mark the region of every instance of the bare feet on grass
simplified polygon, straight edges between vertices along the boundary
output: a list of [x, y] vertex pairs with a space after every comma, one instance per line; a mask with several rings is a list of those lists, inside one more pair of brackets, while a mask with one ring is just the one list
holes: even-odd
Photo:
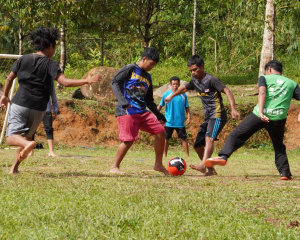
[[215, 169], [213, 167], [211, 168], [207, 168], [208, 170], [205, 174], [205, 176], [209, 176], [218, 175]]
[[49, 153], [48, 156], [51, 157], [57, 157], [57, 155], [53, 153]]
[[162, 165], [156, 165], [152, 168], [156, 171], [158, 171], [164, 173], [166, 175], [170, 175], [167, 169]]
[[110, 169], [110, 173], [118, 174], [122, 175], [120, 174], [124, 174], [124, 172], [123, 172], [117, 167], [113, 167]]
[[193, 169], [197, 171], [201, 171], [199, 172], [204, 173], [206, 172], [206, 166], [202, 163], [196, 165], [190, 164], [189, 166]]
[[26, 159], [28, 155], [32, 152], [35, 146], [35, 141], [30, 141], [24, 148], [20, 153], [17, 160], [20, 162], [21, 162], [25, 159]]
[[12, 166], [10, 172], [12, 174], [17, 174], [19, 173], [18, 168], [19, 164], [25, 159], [26, 159], [28, 155], [32, 152], [35, 146], [35, 142], [34, 141], [30, 141], [20, 152], [15, 162]]

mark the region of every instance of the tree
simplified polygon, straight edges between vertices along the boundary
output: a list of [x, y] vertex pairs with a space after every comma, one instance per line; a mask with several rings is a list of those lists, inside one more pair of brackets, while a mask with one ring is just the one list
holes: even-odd
[[259, 76], [263, 75], [265, 71], [264, 68], [267, 62], [268, 62], [274, 58], [274, 41], [275, 21], [275, 11], [274, 0], [267, 0], [266, 9], [264, 34], [263, 39], [263, 43], [262, 47], [260, 64], [259, 71]]

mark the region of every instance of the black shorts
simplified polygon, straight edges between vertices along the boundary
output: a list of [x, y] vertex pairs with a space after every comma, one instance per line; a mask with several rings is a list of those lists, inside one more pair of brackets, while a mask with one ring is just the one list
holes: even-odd
[[218, 118], [216, 119], [210, 119], [201, 124], [194, 144], [194, 148], [205, 146], [205, 137], [211, 137], [215, 140], [218, 140], [217, 137], [225, 125], [227, 121]]
[[178, 137], [183, 140], [187, 139], [187, 136], [185, 127], [180, 128], [176, 128], [170, 127], [165, 126], [166, 131], [166, 135], [165, 139], [170, 139], [172, 136], [174, 130], [176, 130]]

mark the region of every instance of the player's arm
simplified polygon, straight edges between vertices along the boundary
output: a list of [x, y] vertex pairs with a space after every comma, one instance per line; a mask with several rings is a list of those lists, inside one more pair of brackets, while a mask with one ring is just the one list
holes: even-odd
[[16, 74], [11, 71], [6, 80], [5, 85], [3, 90], [3, 94], [1, 98], [0, 103], [1, 107], [7, 107], [7, 104], [11, 102], [10, 101], [8, 94], [9, 96], [9, 92], [12, 86], [14, 80], [17, 76]]
[[162, 107], [163, 106], [159, 105], [157, 107], [158, 111], [161, 111]]
[[187, 115], [186, 124], [187, 125], [191, 124], [190, 123], [191, 116], [190, 112], [190, 108], [188, 107], [186, 107], [185, 110]]
[[265, 77], [261, 76], [258, 81], [258, 105], [259, 109], [258, 112], [260, 117], [262, 121], [267, 122], [269, 122], [269, 118], [263, 114], [264, 107], [266, 99], [266, 82]]
[[85, 84], [90, 84], [99, 82], [102, 78], [102, 76], [100, 75], [95, 75], [89, 78], [85, 79], [70, 79], [66, 77], [63, 73], [58, 73], [57, 78], [56, 77], [57, 82], [63, 86], [68, 87], [74, 87], [81, 86]]
[[238, 111], [236, 109], [235, 105], [235, 101], [234, 97], [232, 93], [229, 89], [230, 88], [224, 87], [226, 88], [223, 88], [222, 92], [227, 96], [231, 109], [231, 114], [233, 119], [240, 119], [240, 115]]
[[146, 95], [146, 100], [145, 98], [147, 105], [147, 106], [150, 110], [157, 118], [159, 120], [163, 122], [166, 122], [166, 119], [164, 115], [159, 111], [157, 106], [154, 101], [153, 94], [153, 89], [152, 85], [150, 85]]
[[184, 86], [180, 86], [177, 90], [176, 92], [169, 96], [165, 98], [165, 102], [166, 104], [172, 100], [172, 98], [176, 96], [184, 93], [188, 91], [188, 89]]
[[124, 84], [127, 78], [128, 79], [129, 79], [130, 69], [123, 67], [115, 76], [112, 80], [111, 84], [112, 90], [118, 101], [118, 104], [124, 108], [127, 108], [132, 107], [126, 99], [122, 92]]

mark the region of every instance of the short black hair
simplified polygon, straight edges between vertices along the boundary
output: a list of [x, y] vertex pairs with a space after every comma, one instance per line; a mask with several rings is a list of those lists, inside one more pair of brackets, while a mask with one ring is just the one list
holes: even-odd
[[178, 81], [180, 85], [180, 78], [176, 76], [174, 76], [170, 78], [170, 82], [171, 84], [173, 80]]
[[142, 53], [142, 58], [145, 57], [148, 59], [155, 61], [157, 64], [159, 61], [159, 55], [157, 49], [153, 47], [147, 47], [146, 49], [145, 47], [143, 54]]
[[48, 27], [39, 27], [30, 33], [30, 38], [32, 41], [32, 45], [35, 46], [35, 50], [38, 51], [40, 51], [49, 48], [52, 43], [53, 48], [56, 44], [56, 40], [58, 40], [58, 31], [56, 28]]
[[204, 65], [204, 60], [198, 55], [194, 55], [188, 59], [188, 64], [187, 62], [188, 67], [189, 67], [196, 64], [198, 67], [202, 67], [200, 66]]
[[268, 62], [265, 66], [265, 70], [267, 70], [269, 67], [275, 69], [273, 70], [280, 72], [281, 74], [283, 70], [281, 69], [283, 69], [282, 64], [280, 61], [276, 60], [272, 60]]

